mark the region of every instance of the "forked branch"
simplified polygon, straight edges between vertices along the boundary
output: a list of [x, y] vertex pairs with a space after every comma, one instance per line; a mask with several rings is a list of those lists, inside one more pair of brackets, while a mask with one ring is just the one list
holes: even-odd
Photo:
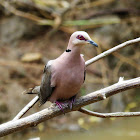
[[[71, 110], [67, 102], [63, 104], [66, 106], [63, 106], [64, 113], [67, 113], [73, 111], [77, 111], [82, 107], [89, 104], [103, 100], [115, 94], [129, 89], [134, 88], [140, 87], [140, 77], [129, 80], [120, 82], [103, 89], [93, 92], [85, 96], [83, 96], [77, 99], [74, 104], [73, 107], [73, 109]], [[52, 106], [34, 114], [24, 118], [17, 120], [8, 122], [1, 125], [0, 126], [0, 137], [4, 136], [17, 131], [33, 126], [35, 126], [40, 123], [46, 120], [48, 120], [55, 117], [63, 114], [63, 113], [54, 103]]]
[[[134, 88], [140, 87], [140, 77], [124, 81], [120, 81], [117, 83], [113, 85], [97, 91], [91, 93], [85, 96], [83, 96], [77, 99], [74, 104], [73, 107], [73, 109], [71, 110], [67, 102], [63, 104], [66, 106], [63, 106], [64, 113], [66, 113], [73, 111], [78, 111], [91, 115], [102, 117], [113, 117], [113, 116], [117, 117], [117, 115], [112, 113], [113, 114], [102, 114], [89, 111], [82, 108], [80, 107], [82, 107], [89, 104], [103, 100], [113, 95], [118, 93], [129, 89]], [[22, 111], [14, 120], [0, 125], [0, 137], [4, 136], [23, 129], [33, 126], [35, 126], [40, 123], [46, 120], [48, 120], [57, 116], [63, 114], [63, 112], [54, 104], [50, 107], [43, 110], [27, 117], [21, 119], [17, 119], [19, 118], [29, 109], [37, 102], [38, 98], [37, 95]], [[128, 41], [125, 42], [109, 50], [104, 52], [97, 56], [91, 59], [86, 62], [86, 66], [87, 66], [116, 51], [124, 47], [134, 43], [140, 42], [140, 36], [139, 38]], [[120, 115], [122, 117], [123, 115], [128, 117], [131, 114], [126, 114], [119, 113], [118, 116]], [[140, 116], [140, 113], [138, 112], [136, 113], [132, 113], [136, 116]]]

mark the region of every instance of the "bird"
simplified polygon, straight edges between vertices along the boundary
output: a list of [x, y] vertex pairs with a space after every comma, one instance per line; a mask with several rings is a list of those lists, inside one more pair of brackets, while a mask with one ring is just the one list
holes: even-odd
[[72, 110], [72, 106], [75, 100], [77, 94], [85, 80], [86, 69], [85, 62], [84, 58], [83, 57], [80, 53], [83, 46], [90, 43], [91, 44], [96, 47], [98, 47], [98, 46], [90, 37], [87, 32], [83, 31], [75, 31], [70, 37], [67, 48], [59, 57], [53, 60], [48, 61], [44, 68], [42, 79], [40, 86], [40, 92], [38, 92], [39, 99], [40, 105], [42, 105], [47, 101], [54, 103], [63, 111], [62, 102], [66, 100], [70, 100], [70, 107]]

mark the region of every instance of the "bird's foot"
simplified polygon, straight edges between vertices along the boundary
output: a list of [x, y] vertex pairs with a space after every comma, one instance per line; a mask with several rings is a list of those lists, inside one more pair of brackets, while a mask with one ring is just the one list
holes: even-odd
[[55, 101], [56, 104], [63, 113], [64, 113], [64, 111], [62, 105], [65, 105], [61, 102], [57, 101]]
[[76, 96], [72, 96], [74, 97], [71, 97], [69, 102], [70, 102], [69, 106], [70, 104], [70, 108], [71, 110], [74, 102], [75, 102]]

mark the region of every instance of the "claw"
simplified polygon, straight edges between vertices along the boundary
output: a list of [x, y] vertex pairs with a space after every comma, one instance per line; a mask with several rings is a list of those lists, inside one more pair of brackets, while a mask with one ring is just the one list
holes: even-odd
[[63, 106], [62, 108], [63, 103], [58, 101], [55, 101], [56, 104], [63, 113], [64, 113]]
[[73, 103], [75, 102], [76, 96], [74, 96], [70, 98], [70, 109], [72, 110]]

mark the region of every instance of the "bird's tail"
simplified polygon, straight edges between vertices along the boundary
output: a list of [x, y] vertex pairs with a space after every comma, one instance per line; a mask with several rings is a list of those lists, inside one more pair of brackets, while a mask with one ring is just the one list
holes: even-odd
[[24, 93], [21, 94], [38, 94], [40, 91], [40, 86], [35, 86], [34, 88], [30, 88], [22, 92]]

